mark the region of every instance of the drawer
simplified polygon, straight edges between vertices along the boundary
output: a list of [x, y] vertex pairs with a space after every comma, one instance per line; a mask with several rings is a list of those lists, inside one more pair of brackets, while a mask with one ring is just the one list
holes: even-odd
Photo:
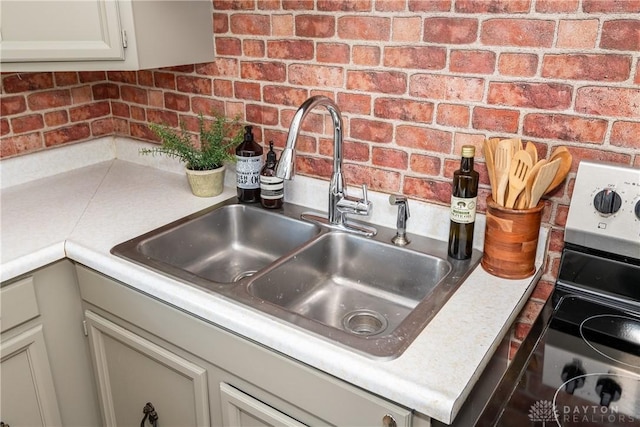
[[0, 288], [0, 310], [2, 318], [2, 322], [0, 322], [0, 332], [4, 332], [12, 328], [36, 317], [40, 315], [35, 292], [34, 278], [30, 276], [13, 283]]

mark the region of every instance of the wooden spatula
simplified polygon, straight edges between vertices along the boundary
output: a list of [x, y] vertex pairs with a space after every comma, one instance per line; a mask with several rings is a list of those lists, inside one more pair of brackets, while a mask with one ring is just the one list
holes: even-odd
[[530, 156], [532, 160], [532, 164], [535, 165], [538, 161], [538, 155], [537, 150], [534, 144], [529, 141], [528, 141], [525, 146], [525, 150]]
[[529, 208], [535, 207], [549, 185], [554, 179], [560, 165], [561, 159], [557, 159], [543, 165], [539, 170], [534, 180], [531, 191], [531, 198], [529, 204]]
[[483, 152], [485, 159], [488, 175], [490, 185], [492, 194], [495, 195], [496, 191], [495, 165], [494, 156], [494, 152], [492, 148], [492, 144], [490, 140], [485, 139], [483, 143]]
[[494, 199], [500, 206], [504, 206], [505, 194], [507, 188], [512, 155], [512, 144], [510, 140], [501, 140], [498, 144], [495, 154], [495, 174], [497, 185], [496, 195], [494, 193]]
[[550, 157], [550, 161], [560, 160], [560, 164], [557, 172], [555, 176], [549, 185], [547, 189], [545, 189], [544, 194], [548, 194], [556, 188], [563, 182], [570, 170], [572, 165], [572, 157], [570, 153], [566, 147], [557, 147], [552, 153]]
[[526, 178], [532, 166], [531, 156], [524, 150], [518, 150], [512, 158], [510, 168], [508, 180], [508, 187], [509, 189], [506, 202], [504, 207], [513, 208], [516, 200], [518, 196], [522, 191], [525, 188]]
[[531, 198], [531, 193], [533, 185], [534, 180], [538, 173], [540, 168], [547, 163], [547, 159], [542, 159], [535, 163], [530, 170], [526, 178], [524, 191], [521, 194], [517, 201], [516, 205], [518, 209], [527, 209], [529, 205]]

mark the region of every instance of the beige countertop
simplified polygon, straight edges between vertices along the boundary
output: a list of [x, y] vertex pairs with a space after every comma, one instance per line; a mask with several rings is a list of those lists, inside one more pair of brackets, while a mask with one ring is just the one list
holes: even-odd
[[[1, 263], [0, 277], [3, 282], [66, 257], [222, 327], [392, 401], [446, 423], [451, 422], [495, 350], [529, 297], [536, 279], [506, 280], [491, 276], [478, 266], [404, 353], [394, 360], [379, 360], [366, 357], [251, 309], [196, 287], [190, 286], [111, 255], [109, 250], [117, 244], [236, 195], [232, 175], [228, 174], [226, 191], [216, 198], [199, 198], [192, 195], [180, 166], [160, 159], [138, 156], [137, 152], [142, 143], [127, 139], [106, 138], [0, 162], [2, 178], [1, 209]], [[445, 239], [448, 228], [448, 209], [412, 201], [409, 232]], [[287, 201], [320, 210], [326, 210], [316, 195], [326, 194], [328, 182], [296, 176], [286, 187]], [[386, 203], [387, 195], [371, 192], [375, 210], [370, 222], [392, 226], [395, 222], [395, 210]], [[536, 265], [540, 269], [549, 231], [542, 229]], [[478, 215], [475, 245], [481, 248], [485, 217]]]

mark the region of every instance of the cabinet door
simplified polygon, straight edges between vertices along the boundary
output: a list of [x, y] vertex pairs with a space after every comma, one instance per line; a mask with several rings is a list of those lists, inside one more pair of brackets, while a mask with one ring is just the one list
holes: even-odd
[[139, 426], [143, 416], [143, 409], [147, 402], [152, 403], [158, 415], [158, 425], [165, 427], [174, 426], [208, 426], [210, 422], [206, 370], [90, 311], [85, 313], [104, 423], [107, 426]]
[[37, 325], [11, 338], [3, 340], [0, 346], [0, 369], [2, 376], [0, 384], [0, 394], [2, 398], [0, 408], [0, 415], [4, 423], [17, 426], [62, 426], [58, 404], [42, 330], [42, 325]]
[[303, 427], [303, 424], [283, 413], [245, 393], [225, 383], [221, 383], [220, 388], [222, 408], [223, 427], [264, 427], [268, 426], [275, 427]]
[[54, 61], [85, 60], [124, 60], [124, 50], [117, 1], [111, 0], [68, 1], [43, 1], [3, 0], [0, 18], [0, 43], [3, 62]]

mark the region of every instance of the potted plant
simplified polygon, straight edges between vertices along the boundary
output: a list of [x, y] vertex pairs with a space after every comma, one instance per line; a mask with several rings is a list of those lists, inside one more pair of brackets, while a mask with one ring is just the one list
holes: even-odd
[[152, 123], [148, 127], [161, 139], [161, 146], [152, 148], [140, 150], [141, 154], [160, 154], [180, 159], [185, 164], [187, 177], [194, 195], [202, 197], [212, 197], [220, 194], [223, 190], [225, 162], [235, 160], [234, 148], [242, 141], [242, 128], [237, 118], [230, 120], [223, 115], [215, 114], [212, 120], [206, 120], [201, 113], [198, 118], [199, 122], [199, 135], [195, 135], [186, 129], [182, 122], [179, 131], [168, 126]]

